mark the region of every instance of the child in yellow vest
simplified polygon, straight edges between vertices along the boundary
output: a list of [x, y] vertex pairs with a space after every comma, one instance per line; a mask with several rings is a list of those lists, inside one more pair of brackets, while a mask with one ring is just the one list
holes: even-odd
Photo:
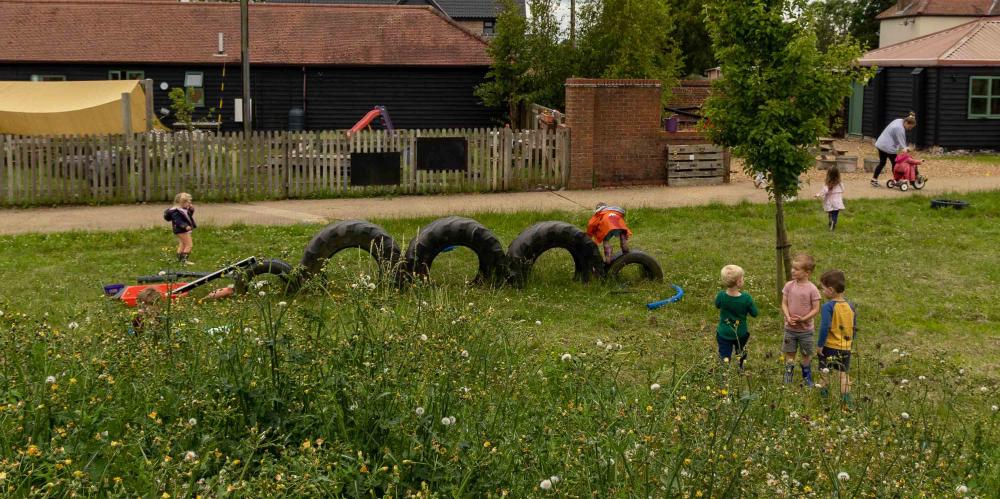
[[818, 344], [820, 367], [823, 374], [823, 387], [820, 392], [824, 396], [828, 396], [830, 378], [828, 374], [830, 370], [840, 371], [840, 389], [843, 403], [850, 404], [850, 382], [848, 372], [850, 364], [852, 345], [856, 330], [856, 316], [854, 306], [846, 301], [844, 294], [846, 283], [845, 273], [838, 270], [831, 270], [824, 273], [820, 279], [822, 295], [829, 300], [821, 306], [821, 322], [818, 338]]

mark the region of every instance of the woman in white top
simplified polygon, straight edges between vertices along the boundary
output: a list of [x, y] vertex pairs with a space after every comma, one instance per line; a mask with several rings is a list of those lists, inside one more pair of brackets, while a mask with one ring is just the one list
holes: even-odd
[[875, 145], [879, 153], [879, 163], [874, 172], [871, 182], [872, 187], [879, 187], [878, 178], [882, 171], [888, 159], [894, 168], [897, 153], [903, 150], [907, 149], [906, 132], [912, 129], [916, 126], [916, 120], [915, 115], [912, 111], [906, 118], [896, 119], [891, 122], [882, 132], [876, 141]]

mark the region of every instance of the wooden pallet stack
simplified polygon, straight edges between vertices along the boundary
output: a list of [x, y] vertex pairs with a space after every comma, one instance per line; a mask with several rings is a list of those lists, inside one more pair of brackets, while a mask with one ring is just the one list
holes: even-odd
[[842, 172], [853, 172], [857, 169], [858, 156], [847, 156], [847, 150], [836, 148], [835, 139], [831, 138], [819, 138], [819, 156], [816, 160], [816, 165], [817, 169], [824, 170], [834, 167], [838, 168]]
[[668, 149], [667, 174], [667, 185], [672, 186], [709, 185], [724, 183], [727, 172], [724, 147], [712, 144], [698, 144], [696, 145], [671, 145]]

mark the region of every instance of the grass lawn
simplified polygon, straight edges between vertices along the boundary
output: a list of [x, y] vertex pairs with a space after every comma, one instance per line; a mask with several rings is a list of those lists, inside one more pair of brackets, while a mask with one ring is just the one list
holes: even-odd
[[[526, 290], [467, 287], [476, 269], [475, 255], [464, 247], [437, 257], [431, 273], [434, 284], [398, 292], [376, 278], [375, 290], [355, 286], [377, 272], [365, 254], [346, 251], [328, 265], [328, 283], [294, 298], [254, 295], [220, 303], [176, 302], [162, 331], [136, 338], [125, 335], [130, 312], [101, 297], [101, 284], [126, 282], [173, 267], [173, 239], [168, 230], [0, 236], [0, 321], [5, 335], [0, 386], [0, 491], [27, 493], [201, 494], [396, 495], [419, 492], [458, 495], [597, 494], [601, 496], [878, 495], [955, 494], [959, 486], [985, 498], [1000, 488], [1000, 419], [996, 410], [1000, 363], [1000, 271], [995, 263], [1000, 235], [1000, 192], [963, 195], [973, 206], [965, 211], [931, 210], [927, 198], [902, 194], [897, 201], [851, 201], [836, 233], [829, 233], [817, 201], [793, 202], [785, 213], [794, 249], [814, 255], [818, 274], [835, 267], [847, 272], [847, 297], [857, 304], [859, 328], [852, 367], [854, 406], [848, 413], [809, 390], [780, 385], [780, 304], [775, 294], [773, 209], [765, 204], [629, 211], [634, 247], [658, 257], [668, 282], [684, 287], [684, 300], [650, 313], [644, 303], [674, 294], [666, 283], [575, 283], [568, 254], [553, 251], [542, 256]], [[297, 262], [318, 226], [198, 228], [192, 258], [205, 271], [250, 255]], [[749, 377], [718, 366], [714, 352], [719, 268], [733, 262], [747, 269], [746, 288], [763, 312], [751, 322]], [[535, 221], [558, 219], [584, 226], [588, 212], [476, 216], [506, 244]], [[428, 219], [377, 221], [403, 246]]]

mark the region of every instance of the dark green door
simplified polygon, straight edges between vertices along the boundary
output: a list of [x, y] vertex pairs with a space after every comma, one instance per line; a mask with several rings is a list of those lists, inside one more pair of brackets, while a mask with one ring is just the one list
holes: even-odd
[[863, 103], [864, 95], [864, 86], [858, 82], [852, 83], [852, 94], [849, 103], [849, 112], [848, 135], [862, 136]]

